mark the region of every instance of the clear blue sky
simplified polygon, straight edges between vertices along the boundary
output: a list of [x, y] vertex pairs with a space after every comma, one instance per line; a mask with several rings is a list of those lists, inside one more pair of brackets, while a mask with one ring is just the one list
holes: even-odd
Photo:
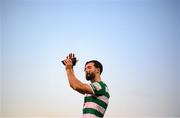
[[109, 87], [111, 94], [110, 103], [106, 115], [108, 117], [141, 116], [147, 117], [154, 116], [180, 116], [180, 92], [179, 84], [180, 74], [179, 76], [180, 58], [180, 30], [179, 26], [180, 16], [180, 0], [1, 0], [1, 33], [1, 84], [0, 88], [1, 112], [2, 116], [41, 116], [46, 117], [59, 116], [63, 117], [68, 116], [75, 116], [80, 117], [82, 112], [83, 96], [72, 90], [69, 86], [64, 68], [60, 61], [66, 57], [68, 53], [73, 52], [77, 55], [79, 61], [75, 69], [76, 75], [81, 81], [86, 82], [84, 78], [84, 63], [89, 60], [94, 59], [101, 61], [104, 66], [104, 71], [102, 75], [102, 80], [106, 82]]

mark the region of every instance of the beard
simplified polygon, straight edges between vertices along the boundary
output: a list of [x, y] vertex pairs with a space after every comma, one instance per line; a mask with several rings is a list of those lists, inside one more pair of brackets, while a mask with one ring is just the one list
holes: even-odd
[[86, 73], [86, 80], [89, 80], [87, 81], [92, 80], [95, 78], [95, 73]]

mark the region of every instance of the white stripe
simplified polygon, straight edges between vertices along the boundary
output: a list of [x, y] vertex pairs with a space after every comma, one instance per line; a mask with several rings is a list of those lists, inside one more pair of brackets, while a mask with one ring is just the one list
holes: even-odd
[[[107, 97], [103, 95], [104, 96], [99, 96], [97, 97], [96, 95], [97, 99], [98, 99], [106, 103], [107, 105], [109, 102], [109, 98], [107, 98]], [[86, 94], [85, 96], [87, 97], [92, 96], [94, 95], [90, 94]]]
[[98, 117], [93, 114], [83, 114], [82, 118], [96, 118]]
[[109, 99], [105, 96], [98, 96], [100, 97], [96, 97], [107, 104], [109, 103]]
[[93, 102], [87, 102], [84, 104], [84, 108], [91, 108], [96, 110], [102, 113], [103, 115], [105, 111], [105, 109], [104, 108]]
[[89, 84], [90, 87], [93, 93], [94, 95], [95, 93], [91, 85]]
[[94, 96], [93, 94], [85, 94], [85, 97]]

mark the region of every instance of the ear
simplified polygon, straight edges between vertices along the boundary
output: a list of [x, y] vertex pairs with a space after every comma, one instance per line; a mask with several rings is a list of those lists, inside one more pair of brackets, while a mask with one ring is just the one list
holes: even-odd
[[100, 75], [100, 68], [96, 68], [98, 74], [99, 73]]

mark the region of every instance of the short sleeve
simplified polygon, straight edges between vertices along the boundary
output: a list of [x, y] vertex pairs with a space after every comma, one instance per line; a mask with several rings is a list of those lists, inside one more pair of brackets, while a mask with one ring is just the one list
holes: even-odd
[[104, 84], [101, 82], [94, 82], [90, 84], [90, 85], [92, 89], [94, 94], [98, 96], [103, 95], [105, 92], [106, 91], [105, 88]]

